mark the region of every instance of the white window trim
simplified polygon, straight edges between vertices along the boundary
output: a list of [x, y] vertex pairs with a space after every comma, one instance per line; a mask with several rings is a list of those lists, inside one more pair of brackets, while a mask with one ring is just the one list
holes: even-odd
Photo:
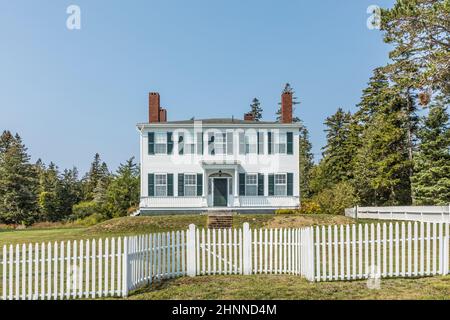
[[[246, 173], [245, 178], [245, 192], [246, 196], [258, 196], [258, 173]], [[254, 186], [256, 187], [256, 191], [254, 195], [248, 195], [247, 188], [249, 186]], [[255, 176], [256, 180], [255, 179], [255, 184], [248, 184], [247, 181], [247, 177], [249, 176]]]
[[[184, 178], [183, 189], [184, 187], [183, 193], [185, 197], [195, 197], [197, 196], [197, 187], [198, 183], [197, 178], [197, 174], [195, 173], [184, 173]], [[195, 182], [196, 183], [192, 184], [187, 185], [186, 182], [186, 176], [194, 176]], [[194, 187], [195, 189], [194, 195], [192, 196], [190, 195], [188, 196], [186, 190], [186, 186], [190, 187]]]
[[[155, 142], [154, 140], [155, 148], [155, 155], [158, 155], [167, 154], [167, 132], [155, 132]], [[156, 142], [158, 141], [157, 137], [160, 136], [164, 136], [163, 141], [164, 139], [164, 143], [160, 142]], [[163, 145], [164, 147], [164, 152], [159, 151], [158, 145]]]
[[[274, 196], [278, 196], [283, 197], [287, 196], [287, 173], [276, 173], [278, 174], [274, 174]], [[276, 193], [277, 188], [276, 187], [278, 186], [284, 186], [285, 191], [284, 194], [281, 195]], [[283, 184], [277, 183], [277, 176], [284, 176], [285, 178], [285, 183]]]
[[[251, 135], [251, 134], [246, 132], [244, 136], [245, 154], [257, 154], [258, 148], [258, 141], [257, 132], [256, 135]], [[253, 151], [252, 149], [253, 147]]]
[[[279, 133], [274, 136], [276, 136], [275, 145], [275, 150], [274, 150], [276, 154], [287, 154], [287, 132], [277, 132]], [[284, 150], [282, 153], [280, 150], [280, 146], [284, 145]], [[283, 138], [283, 142], [282, 140]]]
[[[167, 179], [168, 174], [166, 173], [155, 173], [154, 182], [155, 193], [155, 197], [167, 197], [168, 191], [168, 177]], [[165, 186], [165, 194], [164, 196], [156, 195], [157, 192], [156, 191], [158, 186]], [[157, 184], [157, 176], [165, 176], [165, 184]]]

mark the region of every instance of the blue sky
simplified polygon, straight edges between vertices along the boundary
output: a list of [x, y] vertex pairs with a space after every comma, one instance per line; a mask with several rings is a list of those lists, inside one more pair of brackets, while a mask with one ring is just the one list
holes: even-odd
[[[301, 103], [296, 112], [309, 129], [317, 160], [325, 141], [323, 121], [339, 107], [353, 111], [373, 69], [388, 62], [389, 47], [383, 43], [381, 32], [366, 28], [367, 7], [373, 4], [390, 8], [395, 0], [338, 0], [304, 1], [233, 0], [221, 1], [193, 0], [189, 1], [161, 0], [156, 1], [56, 0], [0, 1], [0, 130], [8, 129], [21, 135], [33, 159], [42, 158], [45, 163], [53, 161], [62, 168], [76, 166], [83, 172], [88, 168], [95, 152], [99, 152], [112, 169], [133, 155], [138, 156], [139, 146], [135, 123], [147, 121], [148, 91], [160, 91], [163, 107], [167, 107], [169, 120], [214, 117], [242, 117], [254, 97], [258, 97], [263, 105], [265, 121], [273, 119], [284, 83], [291, 82]], [[67, 30], [66, 25], [66, 9], [71, 3], [81, 7], [81, 30]]]

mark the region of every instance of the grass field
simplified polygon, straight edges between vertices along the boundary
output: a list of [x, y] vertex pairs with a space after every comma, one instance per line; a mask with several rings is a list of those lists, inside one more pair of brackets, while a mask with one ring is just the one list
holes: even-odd
[[[297, 276], [279, 275], [254, 275], [252, 276], [206, 276], [191, 278], [182, 278], [165, 281], [152, 287], [141, 289], [131, 294], [130, 299], [450, 299], [450, 276], [444, 277], [440, 276], [418, 279], [381, 279], [381, 290], [369, 290], [365, 281], [346, 281], [311, 283]], [[110, 220], [90, 227], [81, 227], [73, 224], [39, 225], [23, 230], [0, 229], [0, 245], [69, 240], [131, 235], [187, 229], [189, 224], [193, 223], [201, 228], [206, 226], [208, 217], [197, 215], [179, 215], [177, 216], [129, 217]], [[342, 216], [318, 215], [288, 215], [284, 216], [266, 215], [236, 215], [234, 219], [234, 227], [241, 227], [244, 222], [249, 222], [252, 228], [294, 228], [306, 226], [350, 224], [356, 221]], [[356, 223], [365, 223], [374, 221], [360, 220]]]
[[206, 276], [191, 278], [186, 277], [167, 281], [150, 288], [144, 288], [133, 293], [128, 299], [137, 299], [156, 300], [161, 299], [168, 300], [172, 299], [191, 300], [215, 299], [262, 300], [280, 299], [285, 300], [329, 300], [394, 299], [427, 299], [450, 300], [450, 276], [415, 279], [381, 279], [380, 290], [372, 290], [367, 288], [367, 281], [356, 281], [348, 282], [344, 281], [313, 283], [297, 276], [277, 275], [254, 275], [252, 276]]
[[[23, 230], [0, 229], [0, 246], [7, 244], [16, 244], [53, 241], [72, 240], [129, 235], [179, 230], [186, 230], [191, 222], [201, 228], [207, 227], [207, 217], [203, 215], [169, 215], [167, 216], [137, 217], [126, 217], [109, 220], [91, 227], [82, 227], [71, 224], [65, 225], [57, 224], [54, 226], [47, 224], [43, 226], [38, 226]], [[263, 215], [235, 215], [233, 222], [235, 227], [241, 227], [244, 222], [248, 222], [252, 228], [259, 228], [263, 227], [272, 228], [295, 228], [304, 226], [317, 225], [342, 224], [354, 223], [353, 219], [342, 216], [318, 215], [305, 215], [285, 216]]]

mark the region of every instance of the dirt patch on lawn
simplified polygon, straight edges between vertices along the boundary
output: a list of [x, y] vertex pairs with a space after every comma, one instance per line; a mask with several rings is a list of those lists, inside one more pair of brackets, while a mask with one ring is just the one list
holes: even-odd
[[350, 224], [354, 224], [355, 220], [351, 218], [343, 216], [325, 215], [280, 215], [278, 216], [274, 216], [268, 221], [264, 223], [264, 227], [269, 228], [298, 228], [310, 226], [333, 225]]

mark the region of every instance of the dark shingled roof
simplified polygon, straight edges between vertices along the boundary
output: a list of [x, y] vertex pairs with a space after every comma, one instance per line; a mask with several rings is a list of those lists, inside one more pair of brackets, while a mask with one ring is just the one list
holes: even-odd
[[169, 121], [166, 123], [171, 124], [193, 124], [195, 120], [196, 121], [201, 121], [206, 124], [279, 124], [279, 122], [273, 121], [275, 122], [259, 121], [251, 121], [232, 118], [211, 118], [209, 119], [202, 119], [175, 121]]

